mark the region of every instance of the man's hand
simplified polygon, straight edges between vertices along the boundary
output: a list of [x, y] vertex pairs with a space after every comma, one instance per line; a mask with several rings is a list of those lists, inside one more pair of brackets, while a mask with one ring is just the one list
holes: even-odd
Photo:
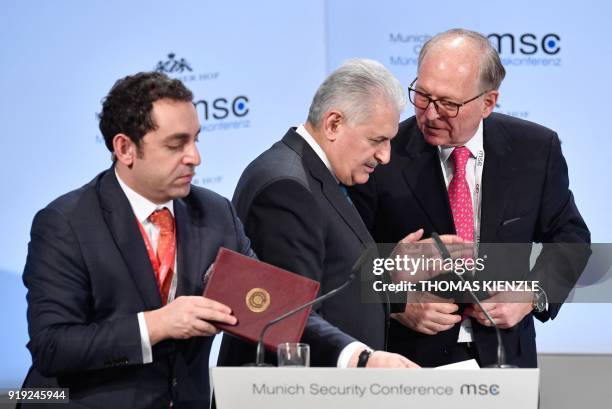
[[[420, 229], [405, 236], [397, 245], [389, 257], [392, 259], [398, 258], [405, 260], [402, 265], [408, 265], [415, 268], [392, 270], [388, 271], [393, 282], [416, 282], [430, 279], [445, 271], [442, 268], [443, 264], [440, 253], [432, 238], [422, 239], [424, 229]], [[473, 244], [468, 242], [456, 235], [441, 235], [440, 238], [450, 252], [451, 258], [473, 257]], [[408, 263], [409, 259], [416, 260], [416, 263]]]
[[[399, 354], [382, 351], [373, 351], [370, 356], [366, 364], [366, 368], [420, 368], [420, 366]], [[357, 367], [358, 358], [363, 349], [359, 349], [352, 356], [348, 366], [350, 368]]]
[[[498, 327], [503, 329], [510, 328], [518, 324], [525, 316], [531, 312], [533, 308], [531, 302], [526, 300], [531, 300], [532, 295], [528, 292], [501, 292], [481, 302], [493, 319]], [[477, 304], [473, 304], [465, 310], [466, 314], [475, 319], [482, 325], [487, 326], [492, 326], [490, 322]]]
[[416, 231], [409, 234], [399, 241], [400, 244], [403, 244], [414, 243], [418, 241], [422, 238], [424, 231], [422, 228]]
[[[416, 231], [409, 234], [399, 241], [399, 244], [420, 243], [434, 243], [433, 238], [422, 239], [424, 231], [422, 228]], [[442, 242], [447, 245], [457, 244], [461, 244], [468, 243], [463, 239], [456, 235], [445, 234], [439, 236]]]
[[395, 319], [405, 326], [415, 331], [428, 335], [434, 335], [440, 332], [451, 329], [455, 324], [461, 321], [461, 316], [455, 313], [459, 307], [450, 300], [439, 297], [429, 293], [421, 293], [419, 298], [419, 302], [408, 302], [404, 312], [391, 314], [391, 317]]
[[383, 351], [374, 351], [371, 355], [366, 365], [366, 368], [420, 368], [420, 366], [408, 359], [401, 355], [395, 353], [391, 353]]
[[165, 339], [185, 339], [198, 336], [212, 336], [219, 332], [212, 322], [223, 323], [233, 325], [237, 323], [237, 319], [232, 315], [229, 307], [216, 301], [200, 296], [181, 296], [159, 309], [145, 312], [144, 317], [147, 325], [150, 342], [152, 346]]

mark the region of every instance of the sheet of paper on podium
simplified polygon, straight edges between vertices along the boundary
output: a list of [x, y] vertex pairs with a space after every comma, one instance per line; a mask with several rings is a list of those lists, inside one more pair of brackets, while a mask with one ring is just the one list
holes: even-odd
[[459, 369], [478, 369], [480, 368], [476, 360], [474, 359], [468, 359], [470, 360], [466, 360], [449, 364], [440, 366], [433, 368], [434, 369], [450, 370]]
[[[221, 248], [207, 280], [203, 296], [217, 301], [229, 306], [238, 320], [238, 325], [215, 324], [220, 330], [256, 343], [264, 326], [270, 321], [289, 311], [314, 299], [318, 293], [320, 285], [318, 282], [227, 249]], [[285, 342], [299, 342], [303, 332], [311, 307], [305, 309], [269, 328], [264, 339], [265, 347], [274, 352], [278, 344]]]

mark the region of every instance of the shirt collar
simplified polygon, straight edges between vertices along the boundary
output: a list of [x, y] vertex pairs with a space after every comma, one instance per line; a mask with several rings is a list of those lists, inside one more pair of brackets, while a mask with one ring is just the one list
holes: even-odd
[[[464, 146], [470, 151], [472, 157], [477, 157], [479, 151], [483, 150], [483, 121], [481, 120], [474, 136], [470, 138]], [[439, 152], [439, 156], [442, 162], [446, 162], [450, 157], [455, 147], [446, 147], [438, 146]]]
[[140, 223], [144, 223], [153, 212], [159, 209], [168, 208], [172, 215], [174, 216], [173, 205], [173, 201], [171, 200], [165, 203], [159, 205], [152, 202], [135, 191], [122, 181], [115, 168], [115, 174], [121, 188], [127, 197], [128, 200], [136, 217]]
[[327, 156], [321, 147], [315, 139], [308, 132], [303, 124], [301, 124], [297, 127], [296, 131], [308, 144], [314, 151], [324, 164], [330, 172], [336, 181], [338, 181], [331, 167], [331, 164]]

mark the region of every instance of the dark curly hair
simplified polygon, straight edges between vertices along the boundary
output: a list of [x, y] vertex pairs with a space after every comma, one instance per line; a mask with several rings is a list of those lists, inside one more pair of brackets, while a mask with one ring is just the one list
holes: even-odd
[[160, 72], [143, 72], [120, 79], [116, 82], [102, 102], [102, 111], [99, 115], [99, 128], [104, 138], [106, 147], [113, 153], [113, 139], [118, 133], [126, 134], [139, 148], [141, 140], [146, 133], [158, 128], [151, 115], [154, 102], [161, 99], [167, 99], [178, 101], [193, 102], [193, 93], [184, 86], [182, 82], [176, 79], [172, 79]]

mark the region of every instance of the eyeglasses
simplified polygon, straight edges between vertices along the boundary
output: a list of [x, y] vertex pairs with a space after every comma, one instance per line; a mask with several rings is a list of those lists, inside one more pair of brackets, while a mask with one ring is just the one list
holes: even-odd
[[409, 99], [412, 104], [418, 108], [423, 110], [427, 109], [430, 103], [433, 103], [434, 107], [439, 115], [449, 118], [453, 118], [458, 116], [459, 110], [464, 105], [477, 99], [486, 93], [488, 91], [484, 91], [472, 98], [461, 103], [452, 102], [444, 99], [434, 99], [430, 96], [413, 88], [413, 86], [417, 80], [417, 78], [415, 78], [408, 88], [409, 94]]

